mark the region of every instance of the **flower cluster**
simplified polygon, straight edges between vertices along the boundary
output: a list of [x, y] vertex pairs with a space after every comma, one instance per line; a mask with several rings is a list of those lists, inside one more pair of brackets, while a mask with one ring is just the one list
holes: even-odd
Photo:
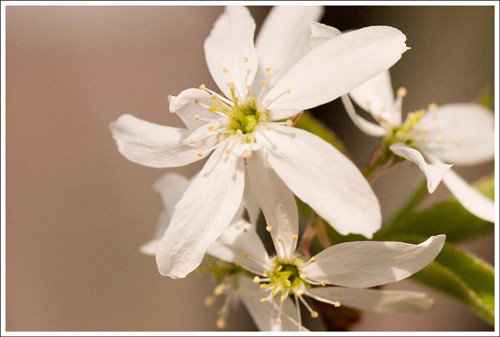
[[[405, 35], [393, 27], [374, 26], [343, 33], [334, 28], [317, 23], [324, 10], [320, 7], [276, 7], [272, 9], [254, 43], [255, 24], [247, 8], [229, 6], [217, 20], [204, 45], [207, 66], [220, 92], [201, 85], [169, 97], [169, 109], [184, 121], [185, 128], [158, 125], [125, 114], [109, 125], [120, 153], [133, 162], [155, 168], [181, 167], [208, 157], [201, 171], [191, 179], [175, 173], [166, 174], [154, 186], [165, 204], [154, 239], [140, 248], [143, 253], [155, 255], [160, 274], [180, 279], [200, 266], [206, 254], [220, 261], [205, 268], [216, 278], [215, 296], [227, 295], [216, 325], [224, 329], [231, 304], [237, 299], [243, 301], [260, 330], [305, 330], [300, 309], [303, 305], [313, 318], [320, 315], [305, 297], [338, 306], [381, 312], [426, 310], [432, 306], [432, 299], [419, 292], [369, 289], [407, 278], [430, 264], [444, 247], [445, 234], [430, 235], [418, 243], [405, 243], [392, 240], [371, 241], [382, 226], [380, 206], [367, 178], [347, 156], [322, 138], [296, 126], [304, 111], [341, 97], [350, 116], [363, 132], [382, 138], [385, 164], [390, 159], [385, 149], [418, 165], [427, 177], [429, 192], [433, 192], [441, 179], [470, 212], [488, 221], [494, 221], [493, 203], [451, 171], [447, 162], [458, 164], [473, 164], [493, 158], [492, 115], [487, 109], [473, 104], [446, 105], [412, 113], [402, 122], [401, 103], [406, 90], [400, 89], [394, 99], [387, 70], [398, 61], [407, 49]], [[341, 235], [357, 234], [366, 239], [325, 246], [313, 253], [299, 247], [302, 238], [297, 198]], [[263, 221], [274, 247], [274, 253], [269, 254], [258, 232]], [[368, 121], [357, 115], [349, 97], [372, 115], [378, 124]], [[472, 117], [479, 124], [476, 130], [468, 126]], [[213, 304], [213, 297], [207, 297], [206, 304]]]

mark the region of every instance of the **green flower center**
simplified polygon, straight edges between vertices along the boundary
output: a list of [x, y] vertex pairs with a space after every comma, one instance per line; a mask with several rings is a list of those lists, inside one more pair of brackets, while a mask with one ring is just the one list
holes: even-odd
[[[230, 118], [227, 134], [231, 135], [239, 133], [249, 136], [254, 131], [256, 126], [260, 123], [269, 121], [269, 119], [267, 111], [262, 111], [257, 108], [257, 103], [255, 100], [251, 100], [245, 105], [241, 106], [235, 105], [227, 114]], [[251, 137], [245, 137], [249, 141]]]
[[299, 257], [296, 257], [290, 261], [281, 261], [275, 257], [273, 270], [269, 271], [264, 271], [270, 282], [260, 284], [262, 289], [270, 289], [271, 297], [278, 293], [281, 293], [281, 296], [286, 298], [289, 294], [294, 293], [300, 296], [309, 285], [304, 279], [304, 275], [301, 274], [300, 267], [306, 262]]

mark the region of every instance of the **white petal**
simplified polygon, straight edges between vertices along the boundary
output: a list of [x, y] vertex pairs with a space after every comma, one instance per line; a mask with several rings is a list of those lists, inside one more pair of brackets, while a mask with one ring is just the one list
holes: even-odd
[[381, 137], [387, 134], [385, 129], [379, 125], [373, 123], [366, 120], [357, 114], [353, 105], [350, 100], [348, 95], [342, 95], [341, 98], [348, 115], [357, 127], [366, 134], [375, 137]]
[[156, 250], [160, 242], [160, 239], [155, 237], [155, 238], [142, 245], [140, 248], [140, 252], [146, 255], [150, 255], [153, 256], [156, 254]]
[[251, 157], [247, 159], [247, 171], [250, 185], [258, 203], [263, 212], [267, 225], [271, 226], [271, 234], [277, 254], [282, 259], [287, 259], [291, 258], [295, 251], [299, 226], [298, 211], [293, 193], [289, 189], [269, 165], [263, 157], [262, 151], [256, 151]]
[[199, 265], [208, 247], [227, 227], [240, 206], [242, 199], [244, 184], [243, 160], [234, 156], [224, 154], [224, 147], [218, 147], [213, 154], [185, 192], [181, 200], [177, 203], [173, 217], [157, 251], [156, 258], [159, 270], [162, 275], [174, 278], [184, 277]]
[[[281, 95], [277, 100], [270, 104], [271, 120], [283, 119], [291, 116], [290, 110], [296, 112], [315, 107], [333, 100], [345, 94], [381, 72], [386, 70], [399, 60], [403, 52], [407, 50], [405, 43], [406, 36], [395, 28], [382, 26], [373, 26], [346, 33], [334, 38], [330, 39], [307, 54], [288, 72], [279, 80], [266, 97], [266, 100], [272, 100]], [[283, 95], [289, 88], [291, 92]]]
[[210, 94], [203, 90], [191, 88], [183, 91], [177, 96], [169, 96], [169, 109], [172, 113], [176, 113], [181, 119], [183, 121], [187, 128], [193, 130], [199, 127], [203, 124], [207, 123], [207, 120], [214, 120], [219, 118], [218, 114], [207, 109], [206, 106], [212, 106], [212, 101], [210, 97]]
[[316, 22], [310, 23], [311, 34], [309, 38], [309, 43], [310, 49], [314, 49], [325, 42], [329, 39], [340, 35], [341, 33], [339, 30], [333, 27], [323, 24]]
[[270, 68], [273, 75], [272, 81], [275, 81], [283, 75], [294, 64], [304, 55], [310, 30], [309, 24], [320, 19], [323, 14], [323, 7], [317, 6], [275, 6], [270, 11], [260, 30], [256, 43], [259, 60], [259, 65], [262, 71], [258, 74], [264, 74], [264, 68]]
[[493, 160], [495, 151], [494, 142], [495, 137], [494, 122], [494, 113], [488, 109], [477, 104], [467, 103], [460, 104], [450, 104], [441, 106], [433, 111], [429, 111], [424, 115], [416, 128], [423, 128], [427, 130], [426, 135], [428, 140], [419, 144], [423, 152], [431, 154], [441, 159], [442, 161], [459, 165], [474, 165]]
[[363, 311], [370, 311], [380, 313], [420, 312], [431, 308], [434, 302], [432, 298], [428, 297], [425, 293], [413, 291], [399, 291], [366, 289], [333, 287], [318, 287], [307, 290], [306, 294], [320, 301], [332, 304], [339, 302], [343, 306], [354, 308]]
[[417, 272], [432, 262], [442, 249], [445, 239], [445, 234], [431, 237], [423, 243], [416, 245], [399, 242], [386, 242], [366, 241], [341, 243], [325, 249], [315, 256], [316, 261], [302, 266], [301, 270], [310, 280], [323, 281], [329, 284], [357, 288], [372, 287], [398, 281], [408, 277]]
[[[244, 200], [244, 205], [246, 210], [248, 214], [249, 220], [253, 227], [255, 228], [260, 216], [260, 211], [261, 211], [255, 196], [250, 185], [249, 178], [245, 179]], [[245, 168], [245, 176], [248, 177], [248, 175], [247, 168]]]
[[427, 181], [427, 185], [429, 193], [433, 193], [438, 186], [442, 179], [444, 174], [454, 165], [442, 164], [427, 164], [425, 160], [420, 152], [414, 149], [400, 143], [394, 143], [389, 147], [395, 154], [415, 163], [419, 167], [426, 177]]
[[342, 235], [352, 233], [361, 234], [369, 238], [381, 227], [380, 205], [371, 187], [358, 169], [351, 161], [332, 146], [318, 137], [304, 130], [275, 124], [271, 124], [271, 130], [266, 130], [260, 133], [257, 141], [266, 142], [265, 150], [269, 163], [278, 175], [293, 192], [303, 201], [310, 205], [313, 209]]
[[[182, 141], [189, 135], [189, 130], [159, 125], [142, 120], [130, 115], [126, 114], [119, 117], [118, 120], [110, 124], [110, 128], [119, 150], [121, 154], [131, 161], [143, 165], [158, 168], [173, 167], [184, 166], [200, 159], [208, 154], [206, 150], [210, 150], [217, 141], [216, 136], [212, 139], [205, 139], [195, 147]], [[202, 157], [198, 155], [201, 151]]]
[[[299, 325], [295, 317], [297, 317], [295, 306], [289, 298], [282, 303], [281, 319], [282, 323], [277, 325], [276, 321], [279, 313], [279, 305], [276, 300], [270, 300], [264, 303], [260, 302], [260, 298], [265, 298], [269, 295], [269, 291], [260, 289], [258, 285], [254, 284], [249, 278], [241, 277], [240, 280], [240, 285], [242, 288], [241, 299], [254, 321], [260, 331], [299, 331]], [[308, 331], [305, 327], [301, 327], [300, 331]]]
[[486, 197], [452, 170], [450, 170], [443, 176], [443, 182], [455, 197], [469, 212], [482, 219], [494, 223], [495, 221], [495, 206], [494, 201]]
[[[247, 8], [235, 6], [229, 6], [225, 8], [224, 13], [219, 17], [204, 44], [206, 60], [211, 74], [217, 84], [226, 97], [231, 98], [229, 82], [233, 81], [239, 94], [247, 93], [246, 85], [251, 85], [255, 76], [258, 62], [257, 55], [253, 40], [254, 39], [255, 23]], [[227, 73], [222, 70], [227, 69]]]
[[[376, 119], [382, 116], [386, 119], [394, 120], [396, 116], [391, 116], [397, 112], [393, 109], [395, 100], [391, 83], [390, 72], [387, 70], [374, 77], [361, 85], [352, 90], [349, 94], [356, 104], [366, 111], [370, 112], [373, 116]], [[387, 113], [390, 113], [388, 118]], [[398, 118], [400, 121], [401, 117]]]
[[213, 242], [208, 248], [207, 253], [221, 260], [232, 263], [239, 263], [245, 269], [260, 275], [265, 276], [264, 271], [269, 268], [270, 260], [265, 248], [259, 236], [251, 224], [242, 219], [229, 225], [223, 232], [218, 239]]

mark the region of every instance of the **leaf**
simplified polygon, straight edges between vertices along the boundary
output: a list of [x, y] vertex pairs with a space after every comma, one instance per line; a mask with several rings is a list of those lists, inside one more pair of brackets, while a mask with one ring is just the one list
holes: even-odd
[[[401, 234], [409, 234], [409, 233], [426, 237], [439, 234], [446, 234], [447, 238], [447, 242], [459, 242], [472, 239], [472, 238], [493, 233], [494, 229], [494, 224], [476, 217], [465, 209], [453, 196], [448, 199], [435, 204], [424, 210], [419, 212], [407, 212], [398, 216], [393, 220], [387, 224], [383, 231], [375, 234], [375, 239], [380, 240], [384, 240], [388, 237]], [[474, 186], [492, 200], [494, 196], [494, 175], [483, 178]]]

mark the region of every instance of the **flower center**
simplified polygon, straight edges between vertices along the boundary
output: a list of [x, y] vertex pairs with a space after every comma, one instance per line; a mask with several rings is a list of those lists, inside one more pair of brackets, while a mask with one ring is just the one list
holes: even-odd
[[403, 124], [398, 127], [392, 128], [391, 132], [386, 136], [384, 140], [387, 145], [388, 146], [394, 143], [399, 142], [403, 143], [407, 145], [411, 145], [416, 139], [418, 133], [415, 127], [419, 122], [426, 111], [425, 109], [421, 109], [413, 112], [408, 113], [407, 117]]
[[239, 133], [240, 133], [248, 137], [244, 137], [246, 142], [250, 142], [250, 138], [249, 136], [255, 129], [258, 124], [262, 122], [267, 122], [269, 119], [267, 111], [258, 108], [258, 102], [254, 98], [250, 98], [244, 106], [235, 105], [227, 114], [230, 118], [227, 133], [228, 136]]
[[276, 257], [274, 260], [274, 268], [270, 271], [265, 271], [267, 278], [264, 283], [259, 286], [263, 289], [270, 289], [270, 297], [280, 293], [282, 302], [283, 301], [291, 294], [302, 295], [309, 284], [304, 280], [305, 276], [300, 273], [300, 266], [304, 265], [305, 261], [301, 257], [296, 257], [289, 261], [282, 261]]

